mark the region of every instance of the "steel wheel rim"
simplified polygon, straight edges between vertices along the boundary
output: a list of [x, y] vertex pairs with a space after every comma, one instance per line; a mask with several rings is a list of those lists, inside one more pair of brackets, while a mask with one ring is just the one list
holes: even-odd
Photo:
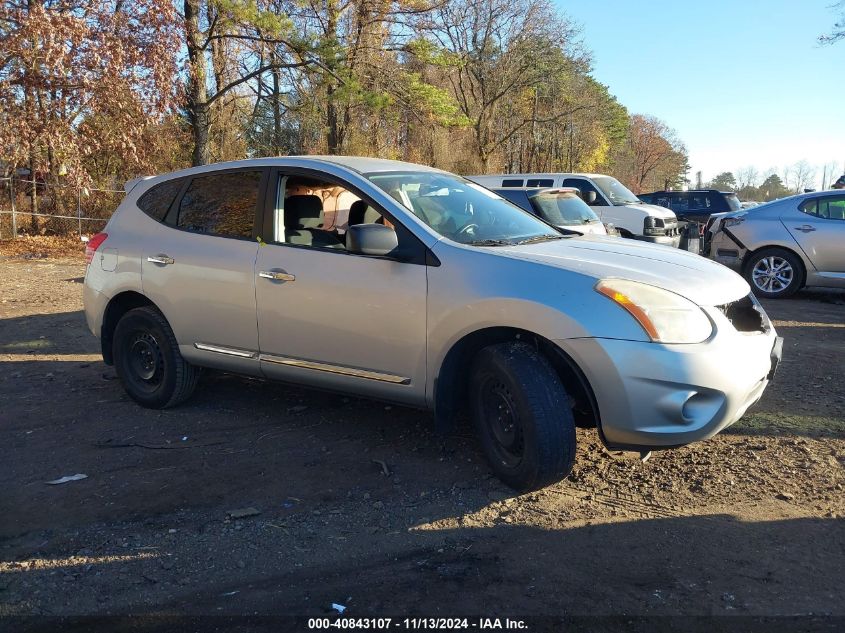
[[160, 384], [163, 376], [164, 360], [160, 347], [155, 337], [147, 332], [139, 332], [133, 336], [128, 347], [128, 355], [129, 367], [135, 377], [144, 384], [154, 388]]
[[752, 280], [756, 288], [762, 291], [774, 294], [782, 292], [792, 283], [794, 276], [794, 270], [790, 263], [784, 258], [776, 255], [770, 255], [759, 260], [752, 269]]
[[524, 449], [524, 440], [521, 422], [513, 395], [503, 382], [496, 380], [488, 380], [483, 387], [481, 395], [482, 414], [497, 458], [504, 465], [510, 468], [518, 466], [522, 460]]

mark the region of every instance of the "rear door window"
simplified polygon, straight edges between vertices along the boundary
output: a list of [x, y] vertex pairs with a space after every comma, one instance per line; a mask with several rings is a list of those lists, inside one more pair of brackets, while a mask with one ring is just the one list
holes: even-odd
[[554, 180], [550, 178], [543, 178], [539, 179], [528, 179], [526, 185], [528, 187], [552, 187], [554, 183]]
[[248, 239], [252, 237], [263, 172], [256, 170], [204, 175], [193, 178], [179, 204], [177, 227], [193, 232], [217, 236]]
[[159, 222], [163, 221], [172, 204], [181, 190], [185, 182], [185, 178], [176, 178], [158, 184], [152, 187], [147, 191], [138, 199], [137, 206], [145, 213]]
[[845, 196], [832, 196], [823, 198], [813, 198], [802, 203], [799, 208], [803, 212], [807, 214], [826, 219], [845, 220]]

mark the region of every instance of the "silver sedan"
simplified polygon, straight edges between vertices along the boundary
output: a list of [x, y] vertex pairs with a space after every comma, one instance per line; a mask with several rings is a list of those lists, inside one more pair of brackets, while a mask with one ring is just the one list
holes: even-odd
[[845, 191], [822, 191], [789, 197], [746, 210], [714, 216], [708, 229], [707, 252], [711, 258], [743, 274], [757, 296], [768, 298], [788, 297], [806, 286], [845, 287]]

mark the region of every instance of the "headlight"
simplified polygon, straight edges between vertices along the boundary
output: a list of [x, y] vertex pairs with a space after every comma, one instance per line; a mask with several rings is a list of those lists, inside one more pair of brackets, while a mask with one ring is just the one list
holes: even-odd
[[665, 234], [665, 226], [663, 221], [655, 217], [649, 216], [644, 219], [644, 224], [643, 235], [650, 236], [657, 236]]
[[697, 343], [706, 340], [712, 333], [712, 323], [700, 307], [678, 294], [650, 285], [622, 279], [610, 279], [601, 281], [594, 287], [597, 291], [611, 299], [631, 314], [643, 328], [652, 341], [664, 343]]

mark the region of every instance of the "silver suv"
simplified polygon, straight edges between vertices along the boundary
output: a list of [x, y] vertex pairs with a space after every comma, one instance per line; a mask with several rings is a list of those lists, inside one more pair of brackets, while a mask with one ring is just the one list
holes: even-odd
[[568, 475], [575, 455], [575, 424], [594, 425], [607, 447], [642, 451], [681, 445], [712, 436], [741, 417], [762, 395], [780, 356], [781, 341], [742, 277], [714, 262], [673, 248], [600, 236], [568, 236], [481, 186], [453, 174], [413, 164], [367, 158], [293, 157], [260, 159], [201, 167], [127, 183], [127, 194], [103, 232], [90, 240], [83, 298], [88, 326], [100, 339], [105, 363], [113, 364], [127, 393], [142, 406], [159, 408], [177, 405], [191, 395], [202, 366], [432, 409], [438, 430], [447, 430], [461, 411], [469, 412], [492, 470], [506, 483], [519, 490], [537, 489]]

